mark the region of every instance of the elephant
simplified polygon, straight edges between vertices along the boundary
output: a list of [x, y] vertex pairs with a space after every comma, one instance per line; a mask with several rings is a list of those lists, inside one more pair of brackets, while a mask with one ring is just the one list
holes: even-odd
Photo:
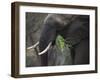
[[[70, 14], [54, 14], [50, 13], [52, 14], [48, 14], [44, 20], [44, 22], [42, 26], [43, 26], [39, 41], [39, 50], [41, 54], [40, 56], [41, 58], [41, 66], [48, 66], [48, 51], [47, 51], [50, 46], [55, 46], [55, 41], [57, 37], [57, 35], [61, 35], [65, 40], [65, 41], [73, 46], [70, 48], [71, 52], [72, 62], [73, 65], [85, 64], [89, 64], [89, 15], [78, 15], [74, 14], [76, 15]], [[44, 53], [41, 53], [42, 52]]]

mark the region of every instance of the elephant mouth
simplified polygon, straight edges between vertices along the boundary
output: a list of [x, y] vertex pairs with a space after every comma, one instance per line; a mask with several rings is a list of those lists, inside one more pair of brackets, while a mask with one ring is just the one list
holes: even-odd
[[[41, 55], [47, 52], [50, 48], [52, 44], [52, 42], [50, 42], [46, 48], [42, 51], [40, 53], [38, 50], [38, 55]], [[39, 41], [32, 46], [27, 48], [28, 50], [31, 49], [36, 49], [37, 46], [38, 48], [39, 42]]]

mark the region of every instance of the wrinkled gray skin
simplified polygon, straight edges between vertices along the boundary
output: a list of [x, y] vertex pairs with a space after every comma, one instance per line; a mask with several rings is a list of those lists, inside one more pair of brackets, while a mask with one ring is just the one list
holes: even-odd
[[[40, 42], [39, 46], [40, 52], [44, 50], [50, 42], [52, 42], [52, 46], [56, 45], [55, 44], [55, 40], [58, 34], [62, 35], [63, 36], [65, 40], [69, 41], [73, 47], [69, 50], [71, 50], [71, 55], [73, 64], [89, 64], [89, 16], [87, 15], [70, 15], [54, 14], [47, 14], [49, 15], [45, 18], [43, 26], [42, 32], [40, 36], [40, 41], [38, 42]], [[48, 64], [48, 52], [44, 53], [46, 54], [41, 55], [41, 58], [42, 66], [47, 66]], [[50, 53], [49, 54], [50, 56]]]

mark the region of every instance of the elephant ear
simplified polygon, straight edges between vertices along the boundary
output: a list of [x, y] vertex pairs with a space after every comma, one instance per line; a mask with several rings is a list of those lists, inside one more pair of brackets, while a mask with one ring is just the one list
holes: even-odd
[[56, 44], [59, 49], [63, 52], [66, 46], [66, 44], [64, 38], [60, 35], [58, 35], [56, 39]]

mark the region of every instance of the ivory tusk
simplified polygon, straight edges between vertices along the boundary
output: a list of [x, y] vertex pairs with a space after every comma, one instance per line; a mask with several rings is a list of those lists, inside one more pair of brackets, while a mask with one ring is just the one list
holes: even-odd
[[42, 52], [38, 53], [38, 55], [41, 55], [47, 52], [50, 47], [52, 43], [51, 41], [48, 45]]
[[35, 48], [39, 43], [39, 41], [32, 46], [27, 48], [28, 49]]

